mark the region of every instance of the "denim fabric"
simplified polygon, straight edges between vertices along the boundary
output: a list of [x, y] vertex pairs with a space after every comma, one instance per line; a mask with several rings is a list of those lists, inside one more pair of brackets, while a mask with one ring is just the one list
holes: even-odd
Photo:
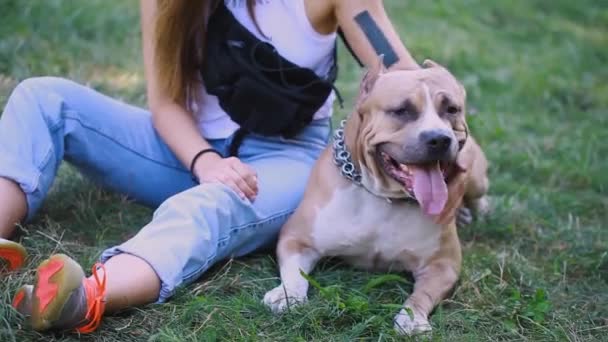
[[[255, 201], [243, 200], [228, 187], [217, 183], [194, 184], [188, 172], [158, 135], [153, 126], [149, 112], [108, 97], [80, 84], [61, 78], [43, 77], [27, 79], [18, 85], [9, 98], [0, 121], [0, 176], [16, 181], [26, 194], [28, 206], [27, 221], [33, 217], [42, 204], [54, 180], [61, 161], [65, 160], [76, 166], [82, 173], [99, 184], [156, 209], [152, 219], [137, 235], [120, 245], [107, 249], [101, 256], [102, 263], [119, 253], [127, 253], [140, 257], [152, 266], [162, 282], [158, 302], [166, 301], [179, 286], [192, 282], [216, 262], [225, 258], [242, 256], [275, 241], [279, 230], [302, 198], [307, 180], [313, 165], [327, 143], [330, 132], [330, 119], [314, 120], [302, 133], [292, 139], [247, 135], [239, 151], [239, 158], [257, 171], [259, 192]], [[230, 138], [209, 141], [217, 150], [226, 154]]]

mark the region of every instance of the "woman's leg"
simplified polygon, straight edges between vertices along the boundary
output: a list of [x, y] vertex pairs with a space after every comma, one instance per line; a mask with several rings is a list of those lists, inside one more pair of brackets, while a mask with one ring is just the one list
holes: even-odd
[[27, 211], [27, 205], [25, 195], [16, 183], [8, 179], [0, 177], [0, 238], [10, 238], [14, 230], [15, 225], [24, 219]]
[[[141, 258], [127, 254], [120, 254], [108, 260], [105, 264], [106, 271], [110, 278], [107, 283], [106, 304], [105, 313], [112, 313], [125, 308], [139, 306], [153, 302], [157, 299], [160, 291], [160, 281], [153, 268]], [[134, 286], [134, 279], [138, 281], [138, 286]]]
[[[228, 187], [217, 183], [202, 184], [171, 197], [156, 210], [152, 221], [130, 240], [103, 253], [104, 275], [107, 282], [104, 286], [93, 276], [84, 282], [99, 284], [93, 294], [103, 288], [105, 310], [114, 311], [130, 306], [166, 301], [178, 287], [193, 282], [215, 263], [225, 258], [242, 256], [274, 241], [280, 228], [300, 202], [312, 166], [326, 143], [329, 131], [327, 120], [313, 124], [297, 139], [292, 140], [252, 137], [245, 140], [241, 149], [241, 158], [257, 171], [260, 191], [254, 203], [242, 199]], [[36, 286], [43, 293], [57, 285], [45, 286], [43, 277], [39, 276]], [[47, 328], [65, 327], [65, 318], [61, 312], [56, 320], [62, 324], [52, 324]], [[83, 317], [70, 317], [73, 329], [83, 323]], [[74, 292], [81, 302], [87, 300], [85, 295]], [[34, 312], [45, 309], [34, 301]], [[94, 302], [88, 301], [85, 307], [94, 308]], [[64, 301], [59, 301], [60, 307], [66, 307]]]
[[16, 224], [20, 222], [25, 216], [27, 208], [25, 196], [17, 184], [7, 179], [0, 177], [0, 274], [5, 268], [9, 270], [14, 270], [21, 267], [27, 256], [25, 249], [20, 244], [6, 239], [12, 235]]
[[50, 77], [28, 79], [20, 83], [11, 94], [0, 119], [0, 237], [5, 238], [11, 234], [15, 222], [26, 221], [33, 217], [42, 204], [54, 180], [61, 162], [66, 159], [97, 183], [129, 196], [146, 205], [157, 206], [167, 198], [194, 185], [188, 173], [156, 133], [152, 125], [149, 112], [113, 99], [84, 86], [65, 79]]
[[52, 185], [61, 162], [65, 160], [73, 164], [87, 176], [98, 183], [152, 206], [156, 206], [169, 197], [194, 185], [188, 173], [157, 134], [152, 124], [149, 112], [103, 95], [92, 89], [68, 80], [54, 77], [39, 77], [25, 80], [18, 85], [9, 98], [0, 121], [0, 177], [8, 178], [18, 184], [26, 196], [28, 208], [26, 219], [30, 219], [40, 207]]
[[[254, 203], [243, 200], [226, 186], [217, 183], [203, 184], [185, 191], [168, 199], [155, 211], [153, 220], [134, 237], [121, 245], [106, 250], [102, 255], [102, 261], [108, 263], [113, 259], [124, 254], [135, 255], [146, 261], [158, 276], [161, 283], [160, 295], [155, 299], [160, 303], [171, 297], [176, 289], [195, 280], [217, 261], [230, 257], [244, 256], [274, 241], [280, 228], [300, 202], [312, 167], [327, 142], [329, 135], [329, 119], [315, 122], [295, 139], [267, 138], [254, 136], [245, 140], [240, 150], [240, 158], [257, 171], [260, 192]], [[129, 287], [138, 283], [131, 278]], [[123, 271], [128, 273], [128, 268], [124, 267]]]

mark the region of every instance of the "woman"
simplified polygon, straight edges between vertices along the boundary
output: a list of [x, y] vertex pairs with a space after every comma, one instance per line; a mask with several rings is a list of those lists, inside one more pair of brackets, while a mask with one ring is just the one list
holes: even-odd
[[[53, 255], [38, 266], [35, 284], [22, 287], [15, 295], [13, 305], [29, 318], [35, 330], [74, 330], [91, 333], [98, 327], [104, 314], [125, 308], [169, 299], [178, 287], [192, 282], [216, 262], [230, 256], [242, 256], [272, 242], [281, 226], [300, 200], [312, 165], [327, 142], [334, 95], [327, 96], [310, 123], [291, 138], [253, 133], [239, 137], [238, 155], [230, 157], [228, 149], [237, 138], [238, 126], [199, 81], [201, 53], [205, 53], [206, 17], [216, 5], [206, 1], [155, 1], [141, 0], [142, 35], [149, 112], [114, 100], [81, 85], [59, 78], [31, 78], [20, 83], [9, 98], [0, 121], [0, 237], [9, 238], [16, 223], [30, 220], [41, 206], [62, 160], [71, 162], [90, 178], [109, 188], [157, 208], [151, 221], [133, 238], [104, 252], [88, 279], [79, 264], [64, 254]], [[363, 65], [371, 64], [379, 53], [387, 53], [391, 59], [390, 68], [418, 68], [389, 22], [380, 0], [311, 0], [255, 1], [224, 1], [234, 17], [260, 40], [271, 43], [281, 56], [320, 75], [326, 75], [334, 61], [333, 50], [339, 26], [354, 54]], [[25, 256], [24, 248], [13, 242], [1, 240], [0, 253], [14, 269], [21, 265]]]

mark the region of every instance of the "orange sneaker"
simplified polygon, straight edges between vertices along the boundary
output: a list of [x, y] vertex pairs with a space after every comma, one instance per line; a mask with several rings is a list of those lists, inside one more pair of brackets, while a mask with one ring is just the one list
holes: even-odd
[[20, 244], [16, 242], [1, 238], [0, 239], [0, 260], [4, 263], [7, 270], [9, 271], [13, 271], [20, 268], [24, 263], [27, 257], [27, 253], [24, 247]]
[[[86, 278], [81, 266], [72, 259], [63, 254], [57, 254], [44, 261], [38, 266], [35, 286], [27, 285], [22, 287], [16, 294], [13, 300], [13, 307], [25, 316], [29, 316], [30, 322], [34, 330], [41, 331], [49, 330], [62, 331], [75, 330], [81, 333], [89, 333], [94, 331], [99, 327], [105, 308], [105, 289], [106, 283], [104, 266], [98, 263], [93, 266], [93, 279]], [[101, 268], [104, 277], [100, 280], [98, 273]]]
[[23, 285], [17, 292], [13, 298], [12, 305], [15, 309], [23, 315], [27, 317], [31, 316], [32, 307], [32, 303], [33, 285]]

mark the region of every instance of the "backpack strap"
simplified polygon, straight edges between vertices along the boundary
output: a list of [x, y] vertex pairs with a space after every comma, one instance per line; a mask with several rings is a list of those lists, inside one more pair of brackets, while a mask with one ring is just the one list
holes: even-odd
[[344, 44], [347, 49], [351, 55], [353, 57], [360, 67], [361, 67], [365, 66], [363, 64], [358, 57], [357, 57], [352, 49], [352, 48], [346, 39], [343, 32], [341, 28], [338, 28], [338, 33]]

